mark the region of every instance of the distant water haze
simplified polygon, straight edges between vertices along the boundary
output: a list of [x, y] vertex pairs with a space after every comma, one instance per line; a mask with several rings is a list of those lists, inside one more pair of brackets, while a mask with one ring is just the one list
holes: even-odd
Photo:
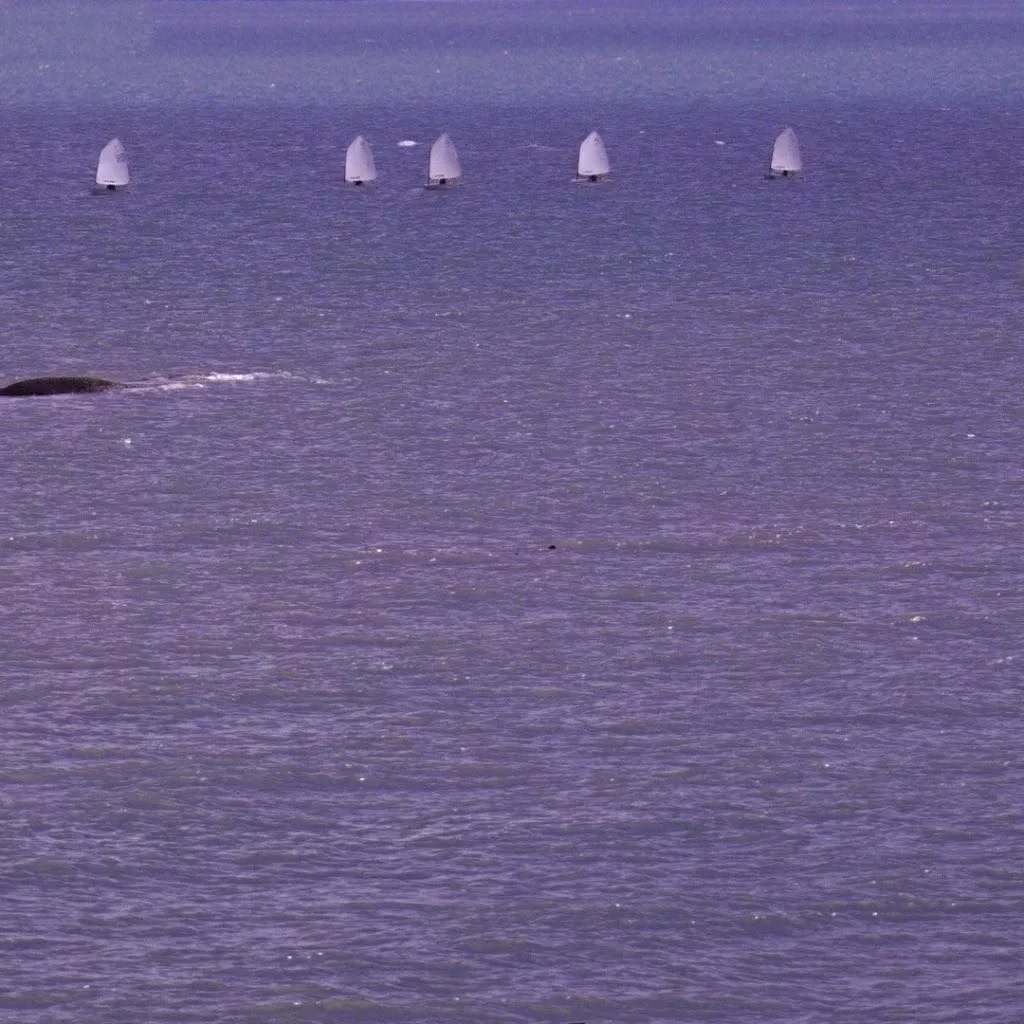
[[680, 102], [757, 98], [764, 104], [794, 100], [921, 99], [1009, 96], [1021, 77], [1015, 3], [941, 3], [904, 7], [872, 2], [825, 5], [785, 1], [706, 6], [695, 2], [619, 3], [585, 7], [568, 3], [426, 2], [194, 0], [81, 4], [58, 2], [45, 5], [14, 3], [0, 5], [0, 77], [7, 103], [173, 104], [222, 102], [348, 104], [364, 98], [373, 102], [443, 104], [456, 111], [472, 97], [502, 104], [550, 102], [561, 96], [603, 104], [647, 98]]
[[[21, 1024], [305, 1021], [317, 1024], [668, 1024], [746, 1021], [817, 1024], [995, 1023], [1019, 1016], [1022, 697], [1020, 222], [1024, 17], [1017, 5], [380, 3], [0, 5], [0, 382], [41, 374], [88, 374], [146, 385], [119, 393], [3, 400], [0, 909], [0, 1007]], [[466, 183], [443, 194], [424, 191], [430, 144], [445, 131], [457, 144]], [[115, 135], [126, 145], [132, 181], [122, 192], [93, 196], [98, 151]], [[805, 174], [794, 182], [765, 182], [774, 139], [788, 125], [798, 132]], [[579, 142], [596, 128], [609, 151], [611, 182], [575, 187]], [[345, 150], [359, 134], [371, 144], [379, 177], [372, 189], [344, 185]]]

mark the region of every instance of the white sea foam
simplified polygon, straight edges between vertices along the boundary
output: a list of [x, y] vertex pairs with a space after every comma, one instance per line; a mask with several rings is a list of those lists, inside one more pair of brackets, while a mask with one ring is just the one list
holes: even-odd
[[210, 384], [232, 384], [249, 383], [269, 379], [291, 379], [316, 383], [328, 383], [320, 377], [307, 378], [289, 371], [259, 371], [237, 372], [213, 371], [214, 372], [190, 374], [172, 378], [153, 378], [133, 384], [137, 388], [150, 388], [166, 391], [180, 390], [190, 388], [202, 388]]
[[216, 372], [206, 375], [203, 379], [214, 382], [236, 382], [251, 381], [266, 377], [273, 376], [272, 374], [255, 372], [247, 373], [233, 373]]

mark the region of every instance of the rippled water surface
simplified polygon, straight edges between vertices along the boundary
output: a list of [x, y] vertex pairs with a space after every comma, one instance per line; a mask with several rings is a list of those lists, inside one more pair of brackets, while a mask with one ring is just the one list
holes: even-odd
[[[1015, 1022], [1024, 1006], [1024, 778], [1021, 182], [1024, 177], [1024, 21], [1015, 5], [610, 4], [219, 3], [5, 8], [0, 43], [0, 312], [3, 377], [92, 372], [143, 385], [113, 394], [6, 400], [0, 409], [5, 471], [0, 523], [0, 1010], [21, 1023], [356, 1022], [371, 1024]], [[430, 140], [446, 129], [460, 147], [467, 183], [444, 195], [421, 190]], [[116, 133], [127, 145], [134, 181], [123, 194], [90, 196], [96, 153]], [[801, 136], [808, 174], [798, 183], [762, 180], [772, 137], [791, 123]], [[574, 147], [595, 126], [609, 145], [612, 182], [573, 187]], [[340, 186], [344, 146], [360, 132], [374, 145], [381, 183], [362, 192]]]

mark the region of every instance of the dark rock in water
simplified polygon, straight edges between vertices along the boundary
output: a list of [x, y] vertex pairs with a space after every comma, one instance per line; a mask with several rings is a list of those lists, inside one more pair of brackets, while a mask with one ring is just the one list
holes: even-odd
[[78, 376], [50, 376], [46, 377], [29, 378], [17, 381], [0, 388], [0, 396], [14, 397], [37, 396], [104, 391], [129, 387], [129, 385], [119, 382], [101, 378]]

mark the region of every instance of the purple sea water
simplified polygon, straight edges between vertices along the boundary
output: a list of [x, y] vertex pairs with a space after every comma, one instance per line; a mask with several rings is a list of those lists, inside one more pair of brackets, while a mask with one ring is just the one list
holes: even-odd
[[[1024, 17], [1014, 4], [640, 4], [237, 3], [7, 7], [0, 12], [0, 310], [3, 377], [86, 372], [149, 382], [131, 393], [7, 401], [0, 408], [5, 471], [0, 523], [0, 1012], [16, 1022], [346, 1022], [402, 1024], [1016, 1022], [1024, 1011], [1024, 869], [1022, 239]], [[443, 130], [460, 148], [467, 184], [443, 196], [421, 191], [428, 145]], [[89, 195], [97, 151], [116, 133], [128, 146], [133, 185], [115, 196]], [[763, 181], [772, 137], [790, 123], [801, 137], [808, 174], [795, 184]], [[596, 126], [610, 149], [612, 183], [573, 187], [575, 145]], [[344, 146], [360, 132], [374, 145], [381, 182], [363, 193], [340, 186]]]

